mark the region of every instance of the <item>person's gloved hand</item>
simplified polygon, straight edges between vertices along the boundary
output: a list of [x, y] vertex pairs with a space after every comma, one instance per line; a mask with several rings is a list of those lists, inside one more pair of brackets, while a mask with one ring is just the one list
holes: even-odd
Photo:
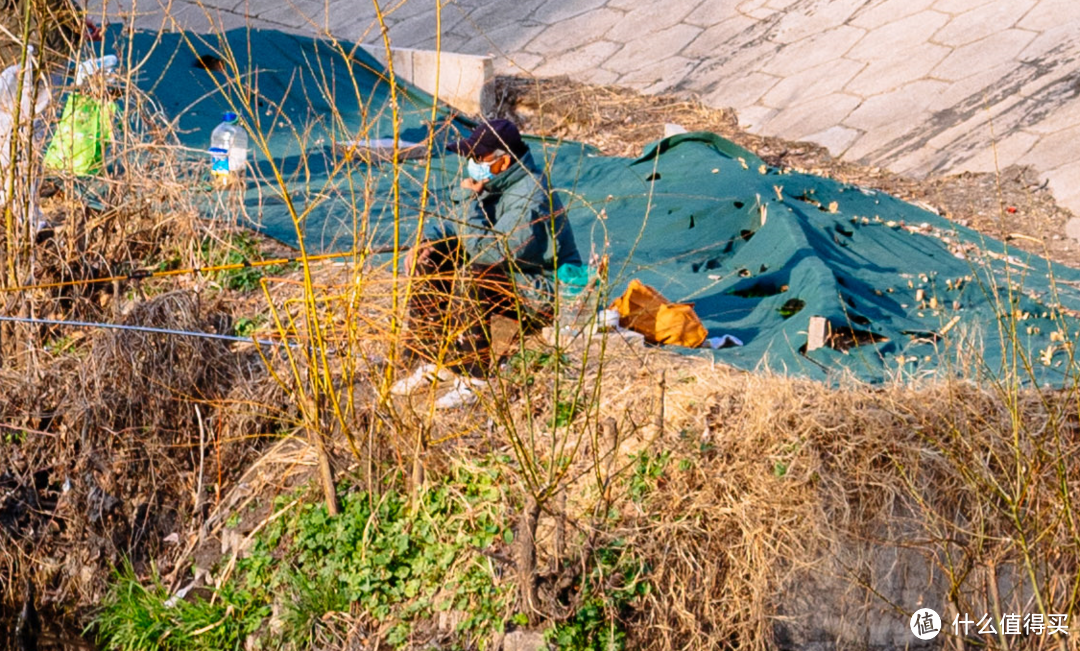
[[404, 269], [406, 273], [410, 273], [415, 269], [413, 268], [422, 270], [431, 257], [432, 247], [426, 243], [420, 243], [407, 251], [404, 261]]
[[471, 178], [464, 178], [461, 182], [461, 187], [465, 189], [470, 190], [478, 194], [484, 190], [486, 183], [485, 181], [478, 181]]

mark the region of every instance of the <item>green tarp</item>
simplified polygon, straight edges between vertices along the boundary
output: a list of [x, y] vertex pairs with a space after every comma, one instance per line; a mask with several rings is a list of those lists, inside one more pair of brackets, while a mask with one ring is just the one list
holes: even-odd
[[[583, 144], [530, 141], [549, 163], [554, 186], [562, 192], [583, 255], [608, 253], [612, 262], [613, 296], [636, 277], [677, 301], [692, 301], [711, 335], [735, 334], [746, 346], [702, 353], [734, 366], [833, 380], [848, 374], [870, 382], [942, 374], [998, 378], [1018, 363], [1020, 377], [1056, 387], [1071, 383], [1070, 347], [1079, 325], [1059, 309], [1080, 310], [1080, 272], [1015, 249], [887, 195], [822, 178], [770, 168], [751, 153], [713, 134], [685, 134], [656, 142], [637, 160], [602, 156]], [[250, 225], [287, 244], [298, 244], [286, 201], [305, 213], [304, 231], [309, 253], [352, 250], [356, 232], [379, 246], [413, 231], [426, 170], [422, 159], [402, 164], [397, 222], [394, 218], [392, 166], [345, 162], [329, 145], [353, 138], [391, 137], [390, 88], [378, 63], [353, 46], [264, 31], [233, 31], [226, 36], [250, 91], [242, 103], [234, 91], [218, 91], [226, 76], [193, 67], [196, 55], [212, 53], [220, 41], [189, 44], [181, 34], [134, 34], [135, 61], [145, 59], [138, 79], [165, 112], [176, 118], [183, 143], [203, 151], [222, 111], [249, 106], [239, 113], [265, 133], [276, 165], [287, 181], [288, 198], [273, 179], [274, 165], [256, 152], [253, 165], [260, 182], [250, 181], [243, 205]], [[461, 160], [441, 153], [441, 144], [469, 128], [440, 110], [435, 123], [436, 152], [427, 181], [429, 213], [450, 216], [443, 199], [460, 177]], [[431, 133], [431, 97], [400, 85], [398, 108], [402, 139], [419, 143]], [[805, 349], [812, 316], [828, 319], [840, 348]]]

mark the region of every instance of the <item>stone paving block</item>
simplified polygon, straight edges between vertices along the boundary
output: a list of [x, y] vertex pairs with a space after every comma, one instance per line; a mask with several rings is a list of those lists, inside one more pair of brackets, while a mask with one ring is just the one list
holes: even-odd
[[[1027, 128], [1031, 131], [1040, 134], [1048, 135], [1071, 129], [1080, 124], [1080, 97], [1075, 96], [1070, 98], [1060, 98], [1054, 111], [1046, 113], [1046, 117], [1036, 121]], [[1077, 158], [1080, 159], [1080, 142], [1077, 142]], [[1073, 86], [1077, 81], [1073, 80], [1066, 80], [1068, 86]], [[1036, 100], [1037, 104], [1042, 104], [1049, 101], [1040, 102]]]
[[944, 151], [960, 147], [971, 150], [973, 142], [989, 143], [993, 137], [1004, 138], [1013, 131], [1023, 128], [1022, 119], [1023, 115], [1022, 106], [1024, 99], [1016, 94], [997, 99], [994, 103], [981, 106], [976, 110], [961, 115], [950, 109], [934, 113], [933, 127], [923, 130], [922, 139], [928, 148]]
[[1044, 175], [1049, 181], [1049, 186], [1057, 200], [1076, 215], [1080, 216], [1080, 160], [1048, 171]]
[[1027, 47], [1017, 56], [1017, 60], [1027, 64], [1049, 68], [1058, 68], [1075, 69], [1071, 64], [1080, 59], [1080, 16], [1077, 19], [1046, 31], [1037, 35]]
[[992, 2], [998, 2], [1002, 0], [936, 0], [933, 6], [937, 10], [954, 15], [958, 15], [978, 7], [986, 5]]
[[152, 13], [139, 13], [130, 24], [139, 29], [172, 31], [177, 30], [190, 30], [199, 33], [205, 33], [213, 31], [218, 22], [214, 17], [220, 14], [220, 10], [214, 9], [203, 9], [190, 4], [177, 2], [167, 11]]
[[599, 67], [581, 72], [579, 76], [581, 82], [603, 86], [616, 84], [619, 77], [617, 73]]
[[[573, 19], [549, 26], [535, 38], [527, 43], [526, 49], [549, 56], [554, 55], [570, 50], [576, 50], [605, 36], [603, 35], [624, 18], [621, 11], [605, 8], [600, 8], [581, 15]], [[576, 58], [576, 55], [566, 58]], [[621, 39], [609, 39], [617, 41]]]
[[971, 157], [962, 163], [964, 169], [973, 172], [993, 172], [1002, 170], [1020, 161], [1040, 140], [1039, 135], [1022, 131], [1018, 131], [999, 141], [996, 146], [990, 145], [978, 147]]
[[746, 75], [741, 75], [729, 81], [721, 83], [713, 90], [703, 97], [704, 102], [711, 106], [736, 108], [742, 116], [743, 110], [753, 105], [774, 86], [781, 81], [779, 77], [760, 72], [753, 72]]
[[777, 11], [781, 11], [786, 10], [800, 1], [801, 0], [767, 0], [765, 7]]
[[549, 57], [546, 62], [535, 69], [535, 74], [543, 76], [575, 75], [589, 69], [599, 67], [623, 46], [609, 41], [597, 41], [575, 51], [573, 57]]
[[874, 29], [867, 32], [864, 38], [848, 51], [847, 57], [858, 60], [883, 60], [895, 63], [903, 62], [913, 56], [919, 56], [918, 52], [912, 53], [911, 50], [918, 49], [928, 41], [933, 34], [950, 20], [948, 15], [932, 10], [927, 10]]
[[605, 64], [605, 68], [620, 74], [625, 74], [649, 65], [656, 60], [658, 53], [677, 52], [681, 50], [701, 32], [701, 28], [683, 24], [679, 24], [669, 28], [651, 33], [631, 40]]
[[[734, 81], [756, 72], [760, 72], [761, 61], [769, 56], [769, 50], [778, 46], [762, 42], [761, 47], [717, 47], [713, 56], [701, 58], [701, 62], [692, 75], [698, 80], [693, 91], [703, 94], [707, 94], [727, 83]], [[682, 55], [686, 56], [685, 49]]]
[[959, 116], [976, 112], [985, 111], [988, 106], [995, 104], [1002, 93], [1017, 94], [1009, 89], [1022, 79], [1019, 75], [1023, 74], [1014, 62], [1010, 61], [976, 73], [959, 81], [950, 83], [947, 88], [933, 98], [928, 107], [933, 111], [954, 111]]
[[1058, 202], [1067, 208], [1075, 215], [1080, 215], [1080, 162], [1075, 162], [1047, 172], [1045, 176], [1049, 181], [1049, 186]]
[[[898, 173], [913, 176], [926, 176], [940, 162], [940, 152], [927, 148], [923, 148], [894, 157], [888, 164], [888, 169]], [[851, 153], [849, 148], [845, 155]]]
[[793, 43], [808, 37], [814, 36], [845, 24], [861, 6], [865, 4], [865, 0], [831, 0], [828, 2], [802, 3], [793, 10], [784, 14], [777, 24], [774, 34], [774, 40], [780, 43]]
[[[436, 25], [435, 16], [430, 13], [415, 16], [389, 26], [388, 31], [393, 45], [397, 47], [404, 47], [421, 49], [434, 47]], [[441, 26], [444, 36], [452, 32], [457, 23], [461, 21], [461, 15], [455, 20], [452, 13], [442, 16]], [[459, 42], [443, 42], [443, 49], [453, 49], [460, 44], [461, 38], [452, 39]], [[375, 34], [376, 39], [382, 38]]]
[[750, 17], [759, 21], [764, 21], [776, 18], [783, 15], [766, 6], [749, 11], [741, 12]]
[[[894, 162], [908, 152], [918, 147], [918, 132], [914, 130], [902, 133], [880, 129], [865, 134], [845, 151], [845, 159], [863, 164], [892, 169]], [[928, 118], [930, 114], [924, 110], [911, 113], [904, 118], [914, 121]], [[936, 166], [938, 156], [930, 162]]]
[[841, 126], [834, 126], [820, 132], [805, 137], [803, 139], [826, 147], [834, 157], [840, 157], [859, 137], [863, 135], [861, 131]]
[[1050, 133], [1064, 129], [1079, 121], [1076, 113], [1077, 87], [1077, 71], [1067, 72], [1063, 71], [1048, 78], [1044, 77], [1023, 87], [1019, 93], [1031, 107], [1030, 118], [1027, 123], [1032, 131]]
[[795, 75], [784, 78], [759, 100], [763, 105], [782, 109], [812, 99], [841, 91], [867, 64], [842, 58], [803, 71]]
[[1075, 0], [1041, 0], [1015, 25], [1020, 28], [1038, 31], [1045, 31], [1053, 29], [1065, 23], [1070, 23], [1075, 26], [1080, 22], [1080, 7]]
[[794, 74], [841, 58], [856, 43], [863, 38], [865, 31], [859, 28], [844, 25], [820, 33], [784, 47], [761, 66], [762, 71], [783, 76]]
[[1006, 63], [1014, 59], [1035, 37], [1034, 33], [1023, 30], [1010, 29], [1002, 31], [994, 35], [956, 49], [937, 66], [931, 73], [933, 77], [951, 81], [956, 81], [975, 74], [985, 69]]
[[[540, 0], [492, 0], [482, 5], [473, 7], [462, 3], [455, 3], [447, 4], [443, 11], [444, 15], [450, 11], [466, 14], [462, 24], [468, 25], [471, 30], [479, 34], [495, 30], [500, 30], [520, 25], [547, 24], [543, 20], [536, 16], [538, 7], [542, 4]], [[506, 16], [514, 16], [516, 20], [508, 21]], [[420, 0], [430, 6], [432, 0]]]
[[[758, 105], [741, 109], [737, 111], [737, 115], [740, 126], [752, 133], [761, 134], [763, 126], [776, 115], [779, 111]], [[727, 107], [731, 105], [721, 102], [711, 104], [711, 106]]]
[[[629, 42], [639, 38], [648, 33], [654, 33], [677, 25], [689, 12], [691, 8], [684, 3], [645, 3], [628, 13], [618, 24], [603, 35], [609, 40]], [[666, 53], [676, 52], [684, 46], [686, 42], [680, 42], [677, 48], [657, 52], [656, 56], [662, 56]], [[685, 25], [682, 27], [695, 27]]]
[[775, 16], [779, 17], [781, 15], [766, 6], [769, 0], [743, 0], [736, 5], [738, 12], [756, 20], [763, 20]]
[[[160, 29], [163, 25], [173, 29], [174, 23], [178, 26], [185, 23], [182, 28], [204, 34], [240, 28], [250, 25], [254, 27], [259, 25], [259, 21], [234, 12], [208, 8], [204, 11], [194, 5], [190, 9], [184, 8], [171, 11], [167, 14], [147, 15], [141, 16], [135, 21], [135, 26], [142, 29]], [[281, 29], [288, 27], [286, 31], [290, 31], [295, 33], [304, 31], [302, 27], [266, 25], [266, 26]], [[174, 20], [173, 14], [177, 15]]]
[[875, 60], [870, 63], [853, 79], [843, 88], [847, 92], [866, 97], [888, 92], [906, 84], [924, 77], [952, 51], [947, 47], [925, 43], [897, 52], [896, 60]]
[[303, 30], [309, 33], [325, 33], [326, 27], [325, 3], [316, 0], [293, 0], [289, 2], [281, 3], [272, 9], [260, 12], [256, 15], [259, 19], [266, 20], [289, 26], [297, 30]]
[[846, 94], [837, 93], [814, 99], [792, 107], [787, 108], [768, 121], [763, 127], [767, 132], [782, 137], [797, 140], [803, 139], [809, 135], [843, 123], [846, 117], [862, 102], [861, 98]]
[[[434, 14], [434, 4], [429, 0], [392, 0], [388, 2], [380, 2], [380, 7], [387, 22], [395, 22], [425, 14]], [[372, 2], [343, 2], [339, 0], [335, 5], [346, 11], [369, 13], [374, 17], [376, 13]], [[448, 3], [442, 7], [443, 14], [451, 10], [462, 11], [457, 7]]]
[[495, 59], [495, 71], [496, 75], [529, 75], [544, 62], [544, 57], [535, 54], [524, 52], [518, 52], [514, 53], [508, 53]]
[[740, 15], [738, 11], [739, 0], [703, 0], [683, 19], [685, 23], [702, 27], [710, 27]]
[[545, 58], [541, 53], [528, 52], [527, 44], [549, 26], [539, 23], [528, 23], [530, 24], [507, 25], [497, 28], [487, 30], [482, 33], [473, 35], [468, 43], [460, 48], [460, 52], [472, 54], [486, 54], [499, 57], [515, 56], [527, 54], [532, 57]]
[[340, 5], [331, 5], [329, 19], [332, 34], [336, 37], [356, 41], [367, 39], [380, 32], [374, 12], [358, 11], [347, 11], [345, 7]]
[[[122, 3], [117, 0], [85, 0], [84, 7], [88, 15], [97, 22], [102, 23], [108, 20], [115, 21], [123, 20], [125, 14], [130, 13], [130, 5], [127, 1]], [[160, 13], [155, 9], [154, 14]]]
[[[456, 30], [444, 34], [440, 43], [442, 51], [474, 55], [497, 56], [506, 50], [494, 48], [490, 40], [478, 36], [473, 33], [465, 33]], [[428, 40], [428, 45], [414, 47], [418, 49], [435, 49], [435, 40]]]
[[243, 17], [215, 7], [206, 6], [205, 10], [180, 0], [176, 1], [167, 11], [156, 2], [120, 2], [116, 0], [109, 0], [105, 2], [87, 2], [87, 13], [99, 23], [120, 22], [140, 29], [153, 30], [178, 28], [194, 30], [200, 33], [208, 33], [223, 25], [228, 29], [244, 25]]
[[976, 8], [956, 16], [933, 37], [934, 41], [946, 45], [959, 46], [974, 42], [998, 34], [1014, 25], [1036, 4], [1037, 0], [1001, 0]]
[[1080, 124], [1072, 128], [1044, 136], [1020, 161], [1021, 164], [1029, 164], [1043, 170], [1050, 170], [1077, 162], [1077, 144], [1080, 140]]
[[[920, 80], [908, 84], [894, 91], [877, 95], [867, 99], [843, 121], [843, 125], [863, 130], [870, 134], [881, 132], [885, 127], [896, 126], [895, 121], [901, 121], [904, 129], [919, 127], [916, 116], [923, 114], [935, 95], [948, 86], [945, 82], [933, 80]], [[894, 127], [887, 130], [895, 133]]]
[[[525, 10], [521, 7], [527, 7], [531, 4], [539, 4], [532, 15], [533, 19], [553, 25], [581, 15], [594, 10], [612, 4], [603, 0], [549, 0], [543, 4], [527, 1], [517, 3], [521, 12]], [[513, 16], [515, 13], [505, 14], [496, 14], [491, 17], [495, 19], [501, 18], [505, 22], [508, 16]]]
[[621, 85], [627, 85], [632, 87], [641, 88], [644, 93], [653, 94], [667, 91], [679, 85], [696, 65], [696, 61], [676, 55], [672, 56], [623, 76], [617, 81]]
[[741, 47], [752, 39], [755, 28], [759, 26], [759, 22], [740, 14], [736, 16], [723, 21], [705, 30], [680, 52], [683, 56], [705, 58], [713, 57], [733, 48]]
[[875, 5], [869, 5], [864, 9], [860, 8], [847, 24], [870, 30], [879, 27], [887, 25], [927, 9], [933, 5], [934, 0], [886, 0]]
[[[193, 5], [222, 10], [235, 11], [244, 4], [242, 0], [198, 0], [198, 2], [189, 2]], [[179, 8], [182, 4], [180, 0], [173, 0], [171, 7], [168, 0], [140, 0], [137, 4], [141, 11], [150, 11], [160, 8], [163, 14], [167, 8], [171, 11]]]

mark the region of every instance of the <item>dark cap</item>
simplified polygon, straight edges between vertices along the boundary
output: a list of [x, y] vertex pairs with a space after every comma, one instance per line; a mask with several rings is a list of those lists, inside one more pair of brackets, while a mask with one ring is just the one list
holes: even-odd
[[507, 151], [515, 156], [522, 156], [529, 148], [524, 142], [517, 127], [510, 121], [502, 119], [495, 119], [477, 126], [467, 138], [450, 143], [447, 147], [448, 151], [467, 157], [483, 157], [497, 150]]

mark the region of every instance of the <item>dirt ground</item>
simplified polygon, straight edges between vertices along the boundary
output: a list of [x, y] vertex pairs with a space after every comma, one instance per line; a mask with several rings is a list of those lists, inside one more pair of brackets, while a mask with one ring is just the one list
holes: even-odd
[[713, 109], [693, 100], [667, 95], [645, 95], [623, 88], [582, 84], [565, 78], [539, 79], [500, 76], [496, 81], [496, 103], [498, 116], [513, 119], [527, 132], [582, 141], [597, 147], [606, 155], [637, 157], [645, 144], [663, 137], [665, 124], [677, 124], [691, 131], [712, 131], [758, 154], [769, 165], [830, 177], [848, 183], [886, 192], [903, 200], [920, 204], [954, 221], [1020, 248], [1071, 266], [1080, 265], [1080, 244], [1065, 236], [1065, 223], [1073, 214], [1057, 204], [1050, 190], [1031, 167], [1008, 167], [997, 174], [963, 174], [919, 179], [900, 175], [878, 167], [870, 167], [840, 160], [819, 145], [751, 134], [739, 126], [737, 116], [733, 109]]

